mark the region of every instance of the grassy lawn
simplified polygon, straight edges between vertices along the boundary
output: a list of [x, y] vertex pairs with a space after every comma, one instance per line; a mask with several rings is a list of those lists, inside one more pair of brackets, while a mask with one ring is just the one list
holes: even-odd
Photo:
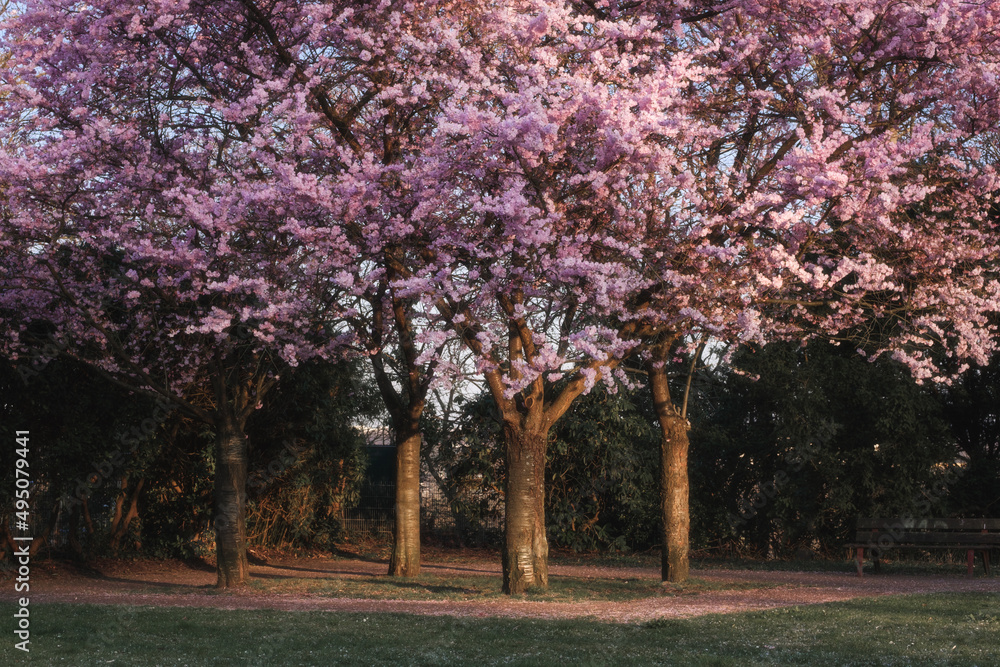
[[[71, 665], [496, 665], [634, 665], [657, 664], [698, 665], [1000, 665], [1000, 601], [987, 594], [940, 594], [871, 599], [760, 612], [652, 622], [644, 625], [616, 625], [585, 621], [516, 620], [318, 612], [239, 611], [102, 606], [38, 605], [31, 608], [32, 653], [27, 658], [14, 649], [10, 631], [0, 648], [0, 664]], [[10, 624], [13, 605], [3, 604], [0, 611]]]
[[[501, 593], [502, 579], [500, 575], [478, 575], [461, 577], [449, 575], [422, 574], [418, 577], [403, 579], [381, 576], [341, 578], [253, 578], [249, 584], [250, 590], [271, 594], [283, 594], [374, 599], [426, 600], [505, 600], [509, 597]], [[622, 602], [652, 597], [692, 595], [707, 591], [726, 590], [742, 590], [768, 588], [772, 585], [749, 582], [718, 582], [693, 578], [681, 584], [664, 584], [656, 579], [581, 578], [560, 575], [550, 577], [550, 585], [547, 591], [530, 590], [523, 599], [550, 602], [576, 602], [599, 601]]]
[[[854, 556], [848, 557], [846, 548], [842, 559], [818, 557], [810, 560], [707, 557], [696, 554], [692, 556], [691, 567], [697, 570], [743, 570], [821, 572], [855, 572]], [[885, 574], [941, 575], [963, 575], [966, 571], [965, 552], [936, 552], [932, 554], [899, 551], [890, 553], [883, 558], [880, 573]], [[646, 568], [660, 570], [660, 556], [658, 551], [622, 553], [580, 553], [552, 550], [550, 554], [550, 565], [602, 566], [616, 568]], [[468, 553], [460, 550], [439, 550], [434, 552], [433, 561], [439, 563], [468, 563]], [[388, 547], [380, 551], [372, 548], [366, 555], [374, 559], [388, 560], [389, 555]], [[484, 549], [479, 552], [479, 557], [488, 562], [500, 562], [499, 554]], [[975, 573], [977, 577], [985, 577], [981, 559], [977, 555]], [[865, 572], [872, 572], [872, 562], [866, 559]], [[1000, 578], [1000, 568], [995, 568], [991, 577]], [[349, 556], [355, 553], [345, 552]]]

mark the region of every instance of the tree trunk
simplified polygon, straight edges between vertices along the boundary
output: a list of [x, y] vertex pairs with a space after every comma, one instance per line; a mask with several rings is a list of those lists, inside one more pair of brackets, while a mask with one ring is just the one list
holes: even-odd
[[393, 548], [389, 566], [389, 576], [414, 577], [420, 573], [420, 458], [421, 436], [419, 429], [419, 421], [411, 421], [405, 427], [396, 431], [397, 442], [396, 453], [395, 519], [393, 533]]
[[220, 404], [216, 426], [215, 513], [214, 519], [216, 538], [217, 588], [237, 587], [246, 583], [248, 576], [248, 564], [246, 550], [246, 485], [248, 462], [246, 437], [239, 421], [227, 406]]
[[420, 354], [415, 342], [412, 321], [414, 303], [395, 294], [392, 283], [401, 276], [398, 270], [401, 253], [400, 247], [387, 247], [385, 251], [386, 269], [386, 281], [379, 286], [379, 297], [374, 304], [371, 335], [378, 347], [382, 347], [387, 330], [382, 308], [387, 297], [392, 309], [392, 320], [396, 331], [398, 348], [406, 370], [397, 377], [404, 391], [399, 391], [390, 379], [380, 354], [371, 357], [377, 385], [392, 419], [396, 449], [395, 519], [393, 533], [393, 548], [389, 566], [389, 576], [418, 576], [420, 569], [420, 454], [421, 444], [420, 419], [424, 409], [429, 378], [434, 375], [435, 361], [423, 368], [418, 362]]
[[112, 525], [110, 545], [113, 553], [118, 553], [121, 541], [127, 534], [132, 521], [139, 516], [138, 505], [139, 498], [144, 485], [144, 478], [140, 478], [136, 484], [130, 496], [128, 510], [123, 513], [122, 511], [127, 489], [127, 481], [123, 479], [123, 491], [116, 504], [115, 520]]
[[654, 405], [661, 428], [661, 453], [660, 482], [661, 510], [663, 526], [662, 541], [661, 576], [664, 582], [684, 582], [689, 576], [689, 535], [690, 527], [689, 504], [688, 453], [689, 444], [687, 420], [681, 415], [671, 401], [665, 368], [661, 365], [656, 368], [654, 363], [650, 368], [649, 376]]
[[94, 537], [94, 527], [91, 515], [89, 509], [89, 504], [86, 499], [85, 499], [82, 505], [84, 524], [87, 531], [87, 541], [92, 546]]
[[509, 594], [523, 594], [530, 587], [548, 588], [548, 550], [544, 511], [544, 475], [547, 434], [528, 431], [507, 422], [504, 427], [506, 466], [505, 517], [505, 542], [502, 556], [503, 576], [503, 592]]
[[111, 535], [115, 534], [122, 519], [124, 510], [124, 503], [127, 496], [128, 484], [127, 477], [122, 476], [120, 483], [120, 492], [116, 495], [114, 515], [111, 524]]

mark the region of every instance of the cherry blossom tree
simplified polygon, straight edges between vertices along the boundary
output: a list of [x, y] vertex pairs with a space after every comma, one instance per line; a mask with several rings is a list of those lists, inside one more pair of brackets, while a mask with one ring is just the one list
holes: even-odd
[[[327, 354], [344, 343], [371, 358], [377, 382], [392, 419], [397, 447], [397, 516], [391, 574], [415, 575], [419, 570], [419, 422], [431, 378], [452, 366], [440, 360], [441, 338], [424, 343], [414, 336], [417, 321], [426, 339], [437, 325], [412, 296], [398, 294], [393, 281], [413, 266], [408, 218], [415, 204], [401, 174], [417, 152], [422, 138], [432, 131], [435, 40], [461, 22], [460, 3], [437, 2], [416, 7], [408, 3], [267, 3], [225, 2], [96, 4], [79, 18], [58, 3], [29, 3], [24, 21], [15, 23], [12, 38], [47, 24], [66, 24], [63, 51], [104, 73], [102, 100], [128, 91], [123, 99], [89, 112], [96, 121], [113, 128], [137, 127], [130, 144], [114, 147], [119, 154], [104, 157], [105, 180], [121, 190], [122, 200], [107, 201], [108, 210], [124, 201], [134, 208], [125, 215], [163, 219], [157, 260], [187, 277], [191, 269], [160, 246], [183, 249], [173, 237], [193, 235], [199, 245], [203, 227], [222, 228], [229, 237], [220, 239], [229, 262], [224, 282], [205, 277], [210, 288], [225, 294], [207, 339], [187, 345], [212, 344], [235, 323], [243, 344], [255, 342], [249, 362], [265, 348], [286, 362], [311, 354]], [[72, 134], [94, 104], [95, 83], [82, 82], [76, 106], [53, 124]], [[49, 151], [61, 150], [79, 160], [106, 147], [86, 145], [75, 134], [44, 139]], [[59, 70], [45, 75], [40, 91], [53, 98], [61, 95], [59, 78], [79, 76]], [[173, 209], [135, 208], [150, 191], [176, 202]], [[140, 242], [131, 228], [117, 226], [124, 242], [108, 241], [115, 249]], [[207, 223], [185, 210], [188, 200], [201, 202]], [[39, 100], [23, 98], [10, 110], [13, 119]], [[201, 357], [184, 350], [192, 374], [204, 368]], [[204, 303], [208, 296], [186, 287], [182, 299]], [[261, 277], [262, 263], [256, 256], [277, 261], [272, 274]], [[416, 78], [426, 83], [422, 94], [411, 95], [406, 86]], [[135, 290], [143, 304], [160, 304], [155, 295]], [[154, 386], [149, 376], [129, 377], [131, 385]], [[24, 196], [49, 187], [36, 178]], [[107, 219], [99, 233], [110, 239], [114, 220]], [[387, 351], [395, 349], [398, 374], [394, 376]], [[220, 272], [207, 255], [203, 272]], [[26, 158], [44, 166], [48, 159], [40, 154]], [[128, 164], [142, 159], [155, 164], [140, 168]], [[23, 235], [22, 250], [33, 246], [30, 235]], [[234, 288], [247, 284], [246, 295], [234, 295]], [[36, 141], [26, 127], [25, 146]], [[158, 275], [164, 270], [152, 262], [148, 269]], [[28, 251], [26, 265], [39, 263]], [[29, 58], [50, 58], [25, 51]], [[157, 280], [142, 273], [136, 280]]]
[[[993, 31], [1000, 3], [908, 2], [885, 8], [866, 2], [747, 2], [693, 6], [689, 3], [599, 3], [525, 2], [489, 7], [442, 112], [434, 145], [424, 149], [423, 224], [435, 268], [407, 282], [444, 312], [478, 360], [504, 421], [507, 452], [505, 591], [547, 584], [544, 514], [544, 447], [550, 427], [597, 380], [610, 380], [625, 354], [648, 349], [664, 442], [664, 578], [680, 581], [687, 576], [687, 427], [659, 371], [676, 348], [706, 334], [725, 341], [835, 337], [876, 319], [889, 333], [877, 346], [911, 365], [917, 378], [942, 377], [928, 350], [935, 347], [963, 362], [985, 362], [994, 340], [987, 314], [997, 310], [996, 231], [983, 216], [998, 187], [988, 147], [997, 130], [997, 74]], [[545, 383], [568, 377], [558, 392]]]
[[[750, 338], [815, 337], [856, 340], [856, 331], [880, 330], [860, 343], [877, 353], [888, 352], [910, 366], [916, 379], [942, 379], [972, 363], [985, 364], [995, 343], [988, 317], [998, 306], [996, 229], [986, 215], [997, 194], [995, 141], [998, 127], [998, 64], [995, 26], [1000, 15], [1000, 3], [906, 2], [887, 5], [867, 2], [760, 2], [722, 4], [685, 24], [666, 2], [655, 5], [662, 29], [674, 28], [670, 49], [678, 53], [702, 52], [693, 63], [717, 73], [691, 91], [699, 118], [721, 130], [708, 144], [685, 151], [682, 168], [696, 179], [687, 196], [696, 205], [689, 210], [707, 244], [748, 267], [738, 299], [755, 306], [746, 313], [741, 336]], [[687, 424], [671, 399], [663, 371], [651, 370], [650, 382], [663, 431], [664, 580], [681, 580], [687, 576]], [[672, 337], [659, 331], [654, 357], [661, 364], [686, 331], [672, 327]], [[941, 369], [934, 357], [955, 359]], [[706, 333], [722, 333], [715, 322]]]
[[368, 349], [376, 384], [390, 418], [396, 451], [393, 544], [389, 565], [389, 575], [411, 577], [420, 573], [420, 488], [422, 433], [420, 425], [432, 384], [440, 367], [449, 365], [442, 353], [443, 342], [421, 343], [418, 337], [423, 329], [437, 326], [416, 309], [416, 302], [410, 297], [397, 295], [392, 278], [398, 253], [387, 264], [388, 269], [379, 280], [375, 292], [349, 321], [361, 344]]
[[327, 147], [297, 144], [296, 126], [325, 112], [323, 104], [277, 50], [266, 47], [240, 3], [166, 3], [96, 2], [81, 6], [55, 2], [32, 2], [2, 26], [10, 63], [4, 72], [0, 118], [4, 207], [0, 288], [5, 347], [13, 353], [24, 349], [27, 333], [40, 322], [58, 332], [67, 352], [128, 387], [162, 396], [216, 429], [215, 521], [219, 587], [239, 585], [247, 578], [245, 543], [246, 420], [277, 380], [281, 368], [311, 357], [334, 354], [351, 339], [338, 330], [321, 326], [357, 288], [358, 258], [350, 232], [330, 216], [332, 193], [320, 179], [297, 169], [295, 160], [330, 160], [351, 137], [331, 110]]
[[[354, 144], [336, 189], [345, 207], [339, 214], [361, 232], [360, 251], [365, 259], [363, 282], [370, 286], [347, 321], [371, 361], [375, 379], [390, 418], [396, 450], [395, 509], [389, 575], [414, 576], [420, 572], [420, 484], [422, 435], [420, 424], [432, 383], [454, 375], [455, 368], [445, 351], [449, 338], [443, 334], [448, 325], [433, 308], [425, 308], [411, 291], [399, 288], [399, 282], [426, 265], [414, 216], [420, 208], [410, 177], [414, 163], [420, 163], [423, 144], [435, 133], [440, 100], [447, 93], [438, 82], [438, 58], [451, 47], [439, 43], [463, 23], [461, 2], [433, 2], [429, 3], [391, 3], [345, 8], [332, 25], [346, 26], [310, 37], [310, 49], [320, 52], [336, 43], [336, 56], [318, 66], [333, 73], [350, 71], [350, 77], [330, 78], [330, 89], [350, 101]], [[326, 132], [324, 124], [315, 124], [312, 132]]]

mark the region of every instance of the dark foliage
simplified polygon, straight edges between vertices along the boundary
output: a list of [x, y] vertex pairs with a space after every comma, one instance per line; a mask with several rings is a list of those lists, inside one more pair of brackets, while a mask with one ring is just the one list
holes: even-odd
[[959, 381], [943, 390], [944, 415], [959, 449], [968, 460], [968, 469], [949, 494], [950, 510], [957, 516], [979, 516], [996, 517], [1000, 511], [1000, 357], [996, 357], [988, 367], [970, 369]]
[[786, 343], [738, 352], [732, 365], [740, 372], [724, 369], [696, 403], [692, 444], [693, 531], [699, 544], [742, 548], [757, 553], [787, 553], [798, 547], [819, 545], [828, 548], [848, 538], [859, 516], [940, 515], [949, 511], [946, 494], [928, 492], [957, 459], [958, 452], [944, 420], [937, 392], [931, 387], [917, 385], [900, 365], [883, 358], [871, 363], [850, 349], [815, 342], [806, 348]]
[[354, 424], [378, 414], [381, 405], [373, 387], [363, 383], [356, 364], [308, 363], [290, 372], [263, 408], [253, 415], [247, 427], [251, 448], [248, 488], [248, 535], [251, 543], [282, 548], [297, 547], [329, 547], [337, 537], [342, 509], [357, 501], [365, 470], [364, 439]]
[[[16, 365], [0, 359], [0, 424], [5, 432], [30, 431], [33, 534], [44, 538], [49, 553], [67, 553], [80, 557], [109, 554], [172, 557], [204, 555], [211, 550], [212, 481], [214, 472], [213, 434], [210, 428], [147, 396], [125, 390], [74, 361], [41, 357]], [[340, 508], [354, 498], [364, 472], [363, 442], [352, 424], [355, 417], [374, 414], [378, 402], [350, 364], [307, 364], [292, 371], [247, 426], [252, 448], [248, 486], [248, 530], [254, 544], [284, 547], [326, 546], [337, 531]], [[8, 525], [13, 499], [12, 448], [1, 448], [4, 526]]]

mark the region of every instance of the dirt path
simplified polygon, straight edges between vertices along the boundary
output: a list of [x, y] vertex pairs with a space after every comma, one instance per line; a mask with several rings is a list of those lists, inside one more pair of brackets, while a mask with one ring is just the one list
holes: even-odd
[[[483, 617], [590, 618], [613, 622], [638, 622], [667, 617], [685, 617], [837, 601], [861, 597], [928, 592], [988, 592], [1000, 594], [1000, 581], [996, 577], [969, 579], [963, 576], [882, 575], [859, 578], [850, 573], [766, 571], [694, 570], [691, 576], [710, 581], [766, 584], [766, 589], [706, 591], [691, 595], [650, 598], [625, 602], [590, 602], [572, 603], [510, 600], [430, 601], [353, 599], [247, 591], [218, 593], [213, 588], [215, 573], [210, 567], [176, 562], [104, 562], [87, 571], [43, 562], [32, 569], [31, 604], [55, 602], [305, 611], [386, 612]], [[253, 577], [280, 579], [368, 578], [385, 573], [385, 563], [339, 559], [291, 559], [251, 567]], [[658, 571], [653, 568], [621, 568], [552, 564], [551, 576], [658, 579]], [[431, 561], [423, 565], [426, 573], [467, 576], [499, 574], [499, 564], [474, 560], [460, 564]], [[9, 600], [16, 598], [10, 580], [3, 584], [0, 599]]]

